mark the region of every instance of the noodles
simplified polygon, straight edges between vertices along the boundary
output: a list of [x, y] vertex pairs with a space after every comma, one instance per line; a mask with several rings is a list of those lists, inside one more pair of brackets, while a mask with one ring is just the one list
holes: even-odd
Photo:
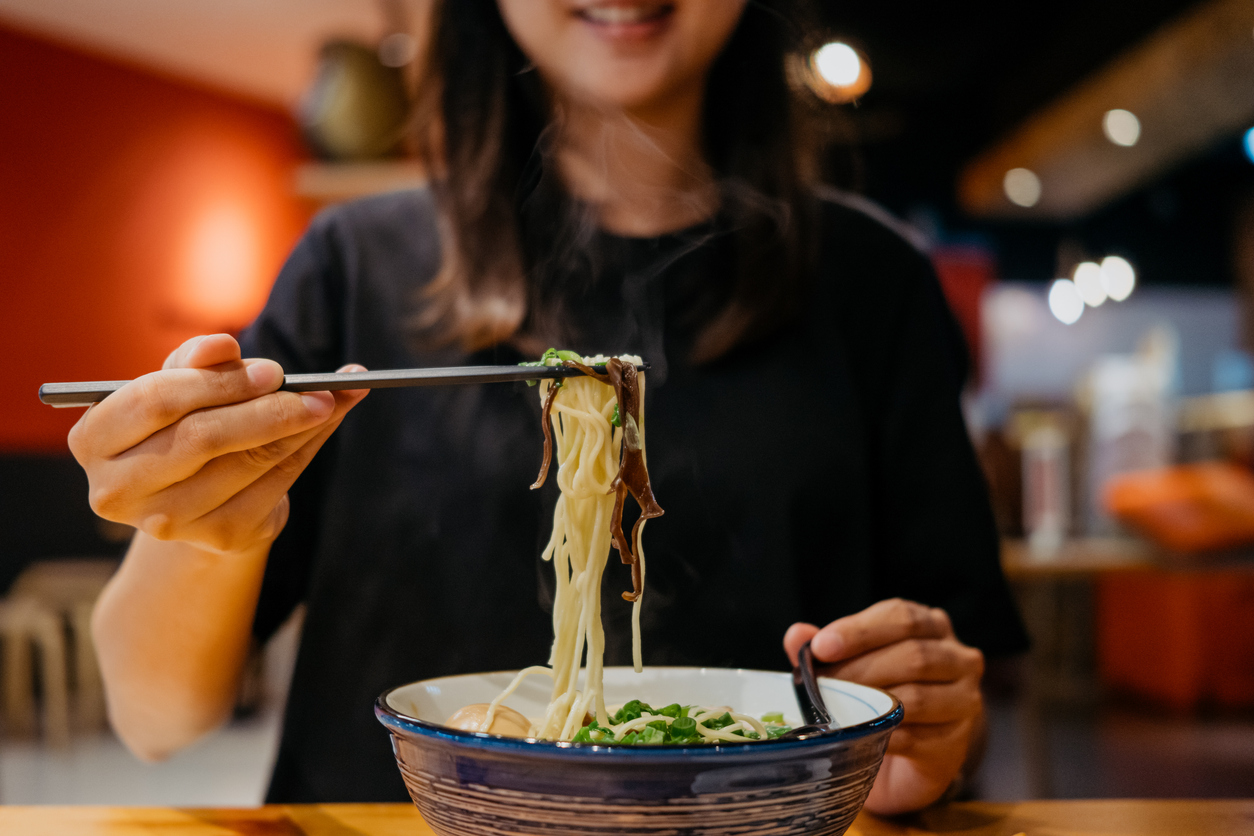
[[[550, 349], [541, 360], [542, 365], [564, 364], [579, 368], [585, 375], [540, 382], [545, 459], [533, 489], [542, 486], [549, 475], [550, 455], [556, 452], [559, 495], [554, 509], [552, 534], [541, 554], [553, 564], [556, 579], [552, 618], [554, 638], [548, 665], [525, 668], [487, 707], [479, 732], [490, 729], [502, 702], [530, 675], [542, 673], [553, 679], [550, 701], [542, 718], [531, 721], [530, 737], [549, 740], [659, 744], [737, 742], [773, 738], [788, 729], [781, 724], [768, 724], [730, 709], [672, 705], [659, 710], [634, 700], [611, 713], [605, 703], [603, 689], [604, 634], [601, 616], [601, 581], [612, 544], [632, 570], [632, 590], [621, 595], [632, 604], [632, 654], [635, 671], [642, 671], [640, 612], [644, 594], [645, 564], [642, 538], [645, 522], [664, 513], [652, 495], [645, 449], [644, 376], [636, 370], [640, 358], [586, 358]], [[621, 528], [626, 495], [631, 494], [642, 510], [628, 537]]]
[[[586, 375], [540, 382], [545, 450], [541, 473], [532, 487], [539, 488], [548, 477], [550, 450], [556, 452], [559, 495], [554, 511], [552, 534], [541, 556], [553, 563], [556, 580], [552, 618], [554, 638], [548, 667], [532, 667], [520, 672], [508, 688], [491, 703], [482, 729], [490, 727], [497, 706], [526, 676], [543, 672], [553, 678], [552, 696], [544, 717], [532, 725], [533, 736], [544, 739], [571, 740], [591, 717], [603, 725], [611, 721], [604, 702], [602, 678], [605, 640], [601, 616], [601, 582], [611, 545], [619, 549], [623, 562], [632, 566], [633, 590], [622, 597], [632, 602], [632, 645], [635, 670], [642, 670], [639, 611], [643, 598], [643, 556], [641, 536], [645, 520], [663, 513], [653, 497], [646, 469], [643, 407], [644, 377], [635, 370], [640, 358], [591, 358], [550, 350], [540, 362], [555, 366], [560, 362], [580, 367]], [[628, 541], [621, 529], [623, 505], [628, 492], [641, 504], [641, 515]], [[605, 364], [604, 374], [590, 367]]]

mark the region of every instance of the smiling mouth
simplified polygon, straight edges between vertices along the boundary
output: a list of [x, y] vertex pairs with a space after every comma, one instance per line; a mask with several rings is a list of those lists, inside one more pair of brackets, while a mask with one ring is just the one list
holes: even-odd
[[628, 26], [655, 23], [669, 16], [674, 10], [674, 5], [669, 3], [644, 3], [618, 4], [608, 3], [585, 7], [577, 11], [576, 15], [587, 22], [602, 26]]

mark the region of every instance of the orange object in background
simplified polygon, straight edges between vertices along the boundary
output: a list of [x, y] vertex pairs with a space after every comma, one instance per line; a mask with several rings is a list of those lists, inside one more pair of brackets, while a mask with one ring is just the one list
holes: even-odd
[[1098, 667], [1103, 684], [1119, 692], [1131, 693], [1183, 712], [1205, 704], [1237, 709], [1254, 707], [1254, 570], [1197, 571], [1147, 569], [1108, 574], [1097, 580], [1096, 616]]
[[1105, 506], [1112, 515], [1170, 550], [1181, 552], [1211, 551], [1254, 543], [1254, 475], [1244, 467], [1225, 462], [1206, 462], [1122, 474], [1111, 479], [1105, 487]]

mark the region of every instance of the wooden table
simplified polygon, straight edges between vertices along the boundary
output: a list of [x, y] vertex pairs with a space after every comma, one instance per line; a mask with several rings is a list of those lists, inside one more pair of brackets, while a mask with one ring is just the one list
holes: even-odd
[[[888, 821], [865, 814], [858, 817], [848, 836], [1048, 836], [1251, 836], [1254, 832], [1254, 801], [1114, 801], [1039, 801], [1004, 804], [977, 802], [955, 804], [903, 819]], [[247, 810], [99, 807], [0, 807], [0, 833], [33, 836], [157, 836], [168, 833], [180, 836], [435, 836], [411, 805], [393, 804], [276, 805]]]

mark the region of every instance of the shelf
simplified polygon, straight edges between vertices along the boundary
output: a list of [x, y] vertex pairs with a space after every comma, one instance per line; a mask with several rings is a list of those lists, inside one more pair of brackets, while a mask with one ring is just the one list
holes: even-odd
[[414, 160], [391, 160], [387, 161], [352, 163], [311, 163], [300, 166], [295, 173], [294, 191], [299, 196], [326, 204], [340, 202], [370, 195], [421, 187], [427, 183], [424, 168]]

